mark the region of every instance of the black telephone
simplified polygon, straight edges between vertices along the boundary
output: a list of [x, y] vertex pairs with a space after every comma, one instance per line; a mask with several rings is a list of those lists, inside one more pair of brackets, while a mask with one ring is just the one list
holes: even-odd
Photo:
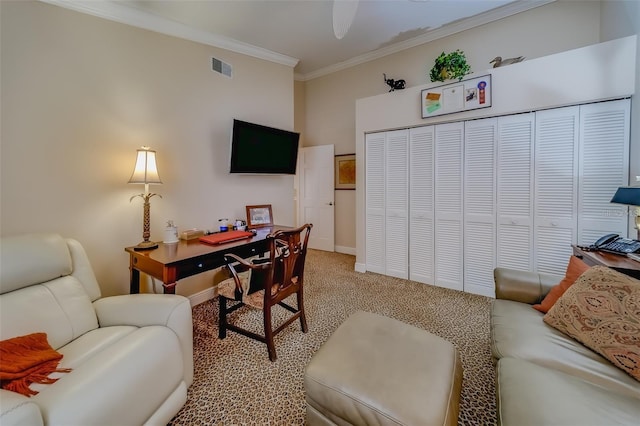
[[595, 250], [599, 250], [624, 255], [628, 253], [634, 253], [640, 251], [640, 241], [621, 237], [616, 234], [607, 234], [596, 241], [590, 248]]

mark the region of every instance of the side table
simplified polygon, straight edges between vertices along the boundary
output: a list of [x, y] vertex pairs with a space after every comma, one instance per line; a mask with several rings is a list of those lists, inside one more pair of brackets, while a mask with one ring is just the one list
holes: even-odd
[[640, 262], [630, 259], [625, 256], [601, 251], [586, 251], [575, 245], [573, 245], [573, 255], [574, 255], [584, 261], [589, 266], [603, 265], [640, 280]]

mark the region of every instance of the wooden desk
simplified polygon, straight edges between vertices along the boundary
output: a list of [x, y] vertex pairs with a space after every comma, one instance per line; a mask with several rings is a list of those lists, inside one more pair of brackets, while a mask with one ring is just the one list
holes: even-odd
[[589, 266], [601, 265], [606, 266], [633, 277], [640, 279], [640, 262], [630, 259], [625, 256], [599, 251], [585, 251], [574, 245], [573, 248], [573, 254], [584, 261]]
[[130, 293], [139, 293], [140, 271], [162, 281], [165, 294], [175, 294], [175, 287], [178, 280], [220, 267], [224, 265], [224, 255], [231, 253], [246, 258], [263, 253], [269, 249], [265, 238], [269, 233], [278, 230], [291, 228], [280, 226], [258, 228], [256, 236], [242, 240], [216, 245], [200, 243], [198, 239], [187, 241], [181, 240], [177, 243], [169, 244], [160, 243], [158, 248], [144, 251], [135, 251], [133, 247], [126, 247], [125, 251], [130, 254]]

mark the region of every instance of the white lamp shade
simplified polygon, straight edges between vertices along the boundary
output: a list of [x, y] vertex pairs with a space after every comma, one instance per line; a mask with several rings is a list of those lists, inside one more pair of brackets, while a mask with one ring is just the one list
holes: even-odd
[[128, 183], [143, 184], [162, 184], [158, 172], [156, 162], [156, 151], [150, 150], [149, 147], [143, 147], [137, 150], [137, 156], [134, 170]]

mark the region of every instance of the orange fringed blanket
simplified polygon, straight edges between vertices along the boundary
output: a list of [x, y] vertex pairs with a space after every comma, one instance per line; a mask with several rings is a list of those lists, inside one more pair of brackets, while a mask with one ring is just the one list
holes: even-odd
[[48, 343], [46, 333], [35, 333], [0, 341], [0, 382], [2, 388], [29, 396], [39, 393], [28, 388], [33, 383], [50, 384], [58, 380], [47, 377], [54, 372], [68, 372], [72, 369], [58, 369], [58, 364], [63, 355], [54, 350]]

